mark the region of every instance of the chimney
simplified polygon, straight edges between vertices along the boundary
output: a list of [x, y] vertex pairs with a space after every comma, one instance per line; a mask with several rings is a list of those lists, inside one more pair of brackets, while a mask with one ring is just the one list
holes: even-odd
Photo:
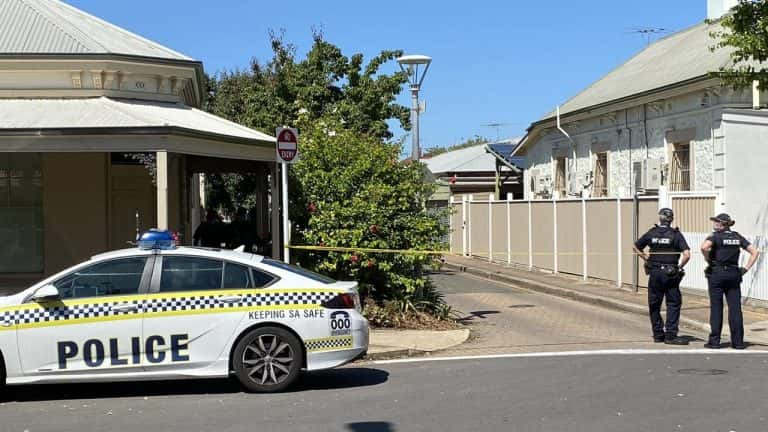
[[720, 18], [724, 15], [728, 13], [732, 8], [738, 4], [738, 0], [707, 0], [707, 18], [711, 20], [715, 20]]

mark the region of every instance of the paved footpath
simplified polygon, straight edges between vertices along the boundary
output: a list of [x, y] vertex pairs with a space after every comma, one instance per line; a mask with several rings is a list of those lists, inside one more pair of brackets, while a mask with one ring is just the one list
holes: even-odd
[[[446, 297], [447, 302], [459, 311], [460, 319], [473, 331], [469, 342], [432, 355], [441, 356], [490, 355], [513, 353], [618, 349], [682, 349], [652, 342], [649, 318], [634, 313], [606, 308], [508, 285], [459, 272], [445, 271], [431, 275], [432, 280]], [[688, 336], [692, 342], [691, 347], [701, 347], [705, 335], [701, 332], [685, 330], [682, 334]]]
[[[504, 285], [576, 300], [585, 303], [644, 316], [647, 323], [647, 290], [641, 289], [638, 293], [606, 284], [587, 282], [575, 278], [536, 271], [527, 271], [477, 259], [451, 256], [446, 259], [446, 269], [462, 272], [471, 276], [502, 282]], [[681, 322], [681, 328], [705, 337], [709, 330], [709, 302], [706, 297], [684, 292]], [[745, 341], [759, 347], [768, 349], [768, 310], [746, 306], [743, 309], [745, 325]], [[727, 319], [723, 329], [723, 342], [728, 342]]]

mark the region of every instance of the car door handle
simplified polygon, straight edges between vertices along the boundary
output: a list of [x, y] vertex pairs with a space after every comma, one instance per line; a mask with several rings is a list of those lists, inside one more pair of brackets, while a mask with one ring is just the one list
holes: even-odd
[[121, 304], [119, 305], [113, 306], [112, 305], [111, 310], [115, 312], [130, 312], [137, 311], [138, 309], [138, 305], [136, 304]]
[[223, 303], [236, 303], [242, 300], [243, 296], [234, 295], [232, 296], [222, 296], [217, 298], [217, 301]]
[[14, 324], [12, 322], [8, 321], [3, 321], [0, 325], [3, 327], [10, 327]]

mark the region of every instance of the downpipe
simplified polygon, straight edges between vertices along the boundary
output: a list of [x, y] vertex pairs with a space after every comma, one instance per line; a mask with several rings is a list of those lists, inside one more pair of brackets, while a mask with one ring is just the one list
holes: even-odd
[[574, 179], [578, 172], [578, 162], [576, 146], [575, 142], [567, 132], [561, 125], [560, 107], [559, 104], [556, 108], [556, 126], [559, 131], [569, 140], [571, 146], [574, 164], [574, 172], [575, 170]]

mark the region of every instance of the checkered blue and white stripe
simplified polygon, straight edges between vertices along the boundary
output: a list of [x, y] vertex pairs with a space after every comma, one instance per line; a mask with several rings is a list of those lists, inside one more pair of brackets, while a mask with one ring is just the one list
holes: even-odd
[[309, 340], [305, 342], [307, 350], [311, 352], [316, 351], [330, 351], [334, 350], [352, 348], [353, 346], [353, 341], [351, 336], [347, 336], [349, 337], [332, 338]]
[[338, 294], [333, 292], [315, 291], [311, 292], [289, 292], [243, 293], [240, 300], [232, 302], [223, 302], [218, 299], [226, 294], [212, 294], [151, 298], [134, 300], [129, 302], [140, 306], [136, 311], [120, 312], [112, 310], [114, 306], [126, 304], [123, 302], [103, 302], [88, 304], [64, 306], [64, 305], [41, 308], [36, 305], [32, 306], [28, 309], [0, 311], [0, 321], [5, 322], [10, 321], [22, 326], [34, 324], [73, 321], [81, 319], [87, 319], [129, 315], [142, 313], [155, 314], [162, 314], [166, 312], [192, 311], [256, 307], [285, 306], [298, 306], [315, 305], [331, 299]]
[[214, 309], [226, 309], [248, 307], [291, 306], [312, 305], [319, 304], [332, 298], [337, 295], [335, 292], [285, 292], [263, 293], [244, 293], [239, 301], [225, 303], [218, 300], [219, 295], [187, 296], [168, 298], [155, 298], [146, 300], [144, 304], [145, 313], [156, 313], [180, 311], [192, 311]]
[[[62, 305], [45, 308], [32, 308], [5, 312], [8, 319], [21, 325], [54, 322], [74, 320], [90, 318], [97, 318], [121, 315], [129, 315], [138, 314], [140, 310], [125, 312], [118, 312], [111, 309], [118, 303], [108, 302], [67, 306]], [[134, 304], [140, 304], [139, 300], [131, 302]], [[2, 316], [5, 321], [6, 316]]]

